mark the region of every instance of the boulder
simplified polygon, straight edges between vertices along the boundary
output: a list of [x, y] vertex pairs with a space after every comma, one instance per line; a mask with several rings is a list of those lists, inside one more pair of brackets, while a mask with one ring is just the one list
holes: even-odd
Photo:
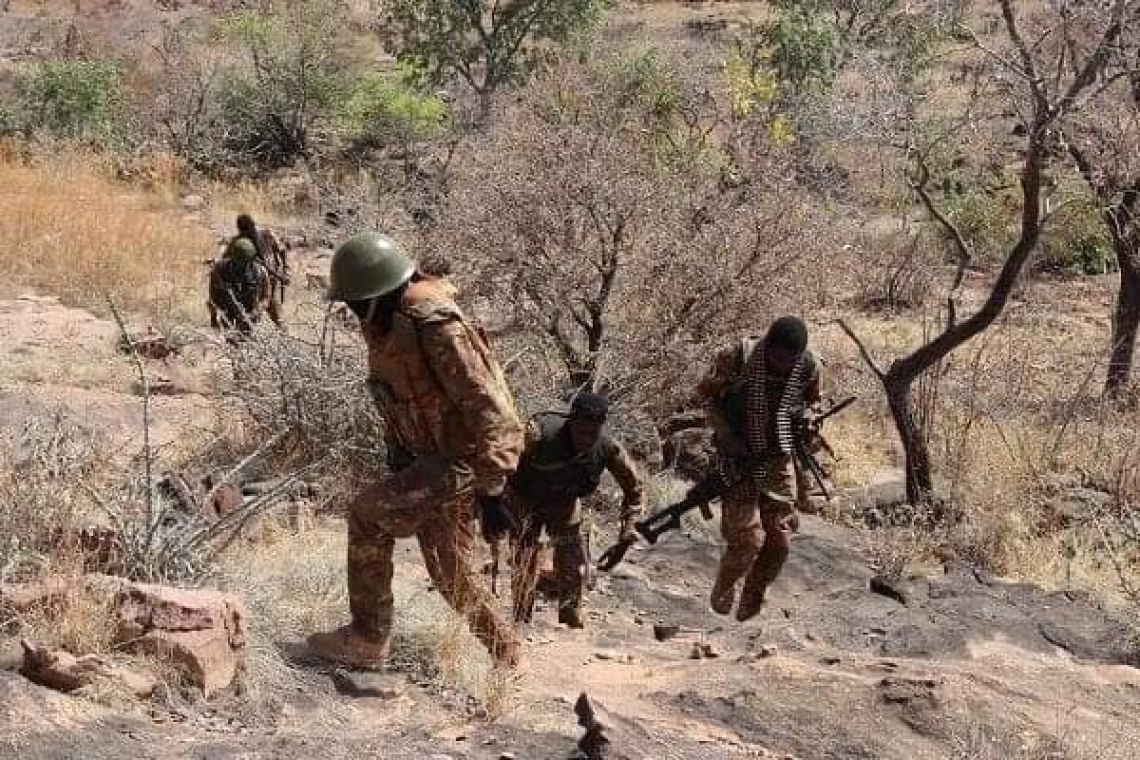
[[194, 685], [201, 689], [207, 697], [229, 686], [237, 674], [244, 641], [244, 607], [239, 597], [214, 591], [179, 589], [147, 584], [125, 583], [116, 605], [118, 612], [118, 641], [129, 651], [169, 660], [181, 667]]
[[79, 658], [65, 651], [53, 651], [25, 640], [22, 644], [24, 652], [21, 674], [37, 684], [66, 693], [100, 682], [109, 682], [121, 684], [138, 698], [149, 698], [158, 686], [157, 678], [148, 673], [140, 673], [114, 665], [102, 658], [90, 655]]
[[132, 582], [119, 578], [94, 574], [75, 579], [53, 578], [36, 583], [0, 585], [0, 610], [17, 615], [36, 609], [60, 609], [72, 594], [100, 595], [110, 600], [109, 613], [115, 616], [116, 643], [123, 651], [152, 656], [172, 662], [183, 670], [192, 684], [210, 696], [230, 685], [237, 673], [244, 644], [244, 607], [239, 597], [211, 590], [189, 590]]

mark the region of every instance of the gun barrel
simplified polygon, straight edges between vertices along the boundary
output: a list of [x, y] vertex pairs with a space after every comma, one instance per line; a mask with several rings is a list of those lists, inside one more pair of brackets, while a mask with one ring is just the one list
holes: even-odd
[[819, 415], [815, 421], [817, 425], [832, 417], [837, 415], [853, 404], [858, 400], [858, 396], [850, 396], [834, 405]]

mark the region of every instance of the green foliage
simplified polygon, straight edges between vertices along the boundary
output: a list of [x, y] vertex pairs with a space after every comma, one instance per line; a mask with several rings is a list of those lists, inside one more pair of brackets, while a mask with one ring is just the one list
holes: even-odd
[[310, 152], [312, 142], [332, 121], [336, 105], [344, 95], [345, 61], [340, 54], [343, 25], [339, 2], [279, 3], [266, 13], [247, 11], [237, 13], [226, 19], [219, 28], [219, 41], [238, 55], [238, 62], [231, 67], [225, 89], [220, 95], [222, 117], [226, 123], [227, 141], [231, 149], [273, 161], [284, 161]]
[[428, 73], [436, 83], [444, 83], [453, 76], [459, 76], [486, 100], [499, 86], [521, 80], [554, 46], [568, 43], [593, 29], [613, 0], [498, 0], [492, 5], [484, 0], [383, 0], [389, 49], [403, 62], [410, 63]]
[[681, 104], [682, 94], [673, 71], [655, 48], [643, 48], [621, 58], [616, 67], [617, 84], [627, 104], [639, 106], [653, 121], [663, 125], [675, 117]]
[[356, 144], [372, 146], [390, 141], [407, 142], [433, 137], [444, 127], [448, 113], [447, 106], [438, 96], [425, 93], [415, 85], [417, 76], [406, 74], [395, 77], [369, 73], [361, 77], [340, 107], [340, 124], [348, 139]]
[[818, 0], [779, 0], [773, 3], [778, 10], [775, 19], [764, 27], [764, 36], [770, 49], [769, 60], [781, 84], [792, 94], [829, 89], [833, 84], [837, 71], [841, 38], [833, 14], [824, 13], [827, 4]]
[[1053, 219], [1042, 238], [1041, 245], [1040, 268], [1051, 272], [1082, 275], [1098, 275], [1116, 271], [1117, 263], [1111, 239], [1100, 209], [1091, 201], [1083, 200], [1064, 206]]
[[997, 257], [1006, 241], [1010, 220], [1000, 198], [976, 187], [969, 187], [960, 192], [947, 194], [943, 202], [944, 211], [949, 219], [956, 225], [966, 241], [983, 260]]
[[110, 61], [63, 60], [42, 62], [17, 78], [18, 103], [30, 130], [42, 130], [59, 137], [110, 142], [120, 137], [123, 115], [122, 73], [118, 64]]
[[886, 31], [886, 37], [889, 59], [893, 63], [895, 70], [904, 82], [914, 82], [925, 73], [929, 72], [936, 58], [940, 44], [948, 38], [947, 28], [929, 16], [913, 14], [903, 14], [893, 20]]

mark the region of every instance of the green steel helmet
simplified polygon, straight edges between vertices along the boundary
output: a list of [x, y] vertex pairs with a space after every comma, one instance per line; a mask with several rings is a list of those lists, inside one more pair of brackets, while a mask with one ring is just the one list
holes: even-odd
[[243, 237], [237, 237], [231, 241], [227, 247], [225, 255], [236, 260], [249, 261], [256, 259], [258, 253], [255, 244], [247, 238]]
[[332, 259], [327, 300], [345, 302], [360, 301], [381, 296], [395, 290], [411, 279], [416, 269], [415, 263], [405, 254], [391, 237], [377, 232], [367, 232], [351, 239], [338, 248]]

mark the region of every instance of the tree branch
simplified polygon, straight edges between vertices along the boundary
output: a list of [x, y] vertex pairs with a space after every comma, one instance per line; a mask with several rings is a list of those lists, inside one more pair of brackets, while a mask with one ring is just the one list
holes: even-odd
[[862, 339], [850, 328], [844, 320], [840, 319], [835, 322], [856, 346], [862, 358], [866, 364], [881, 382], [885, 382], [886, 374], [876, 363]]

